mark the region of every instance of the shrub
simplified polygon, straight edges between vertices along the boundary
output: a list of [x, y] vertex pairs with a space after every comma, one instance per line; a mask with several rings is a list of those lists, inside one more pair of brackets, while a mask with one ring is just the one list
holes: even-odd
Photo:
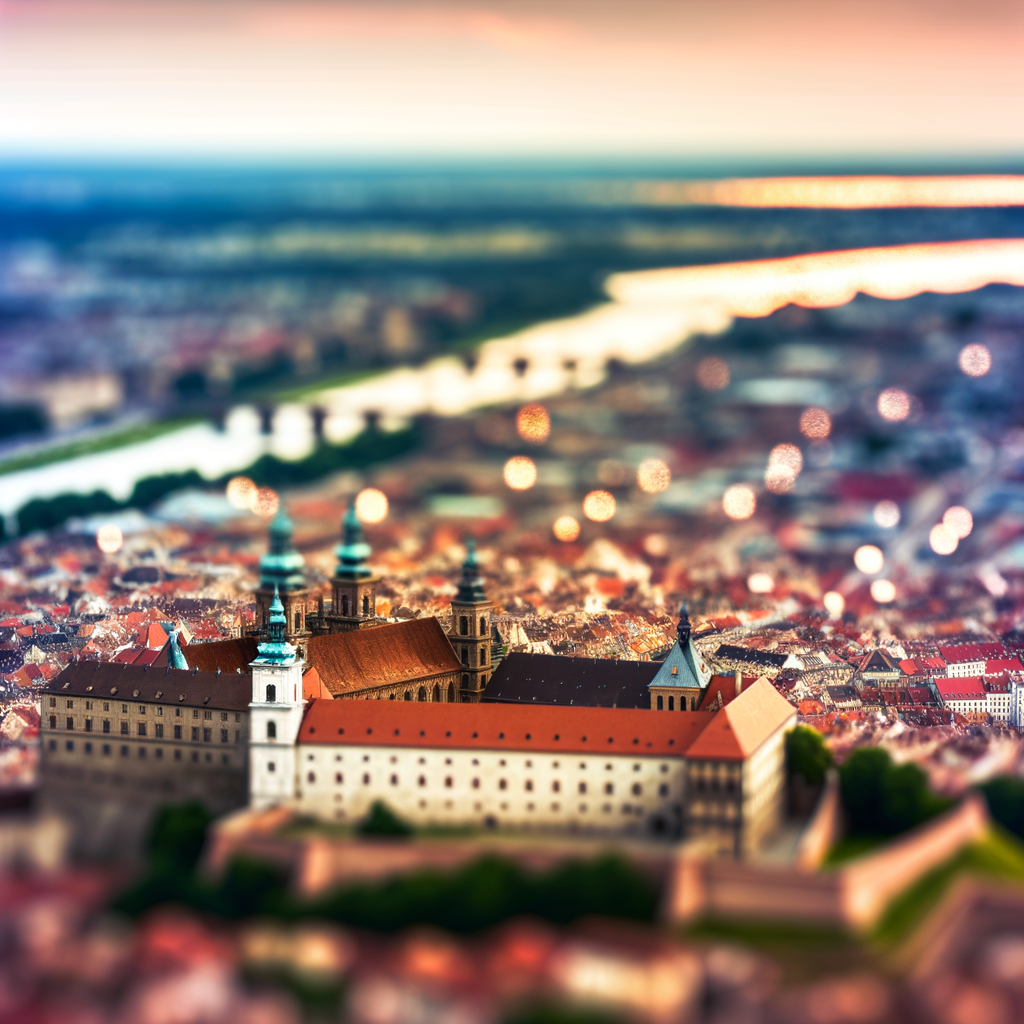
[[373, 803], [369, 815], [358, 825], [357, 832], [362, 835], [369, 836], [402, 837], [410, 836], [414, 831], [412, 827], [392, 811], [385, 802], [377, 800]]
[[806, 726], [797, 726], [786, 735], [786, 758], [789, 777], [800, 776], [809, 785], [814, 786], [823, 785], [827, 771], [834, 763], [833, 755], [818, 732]]

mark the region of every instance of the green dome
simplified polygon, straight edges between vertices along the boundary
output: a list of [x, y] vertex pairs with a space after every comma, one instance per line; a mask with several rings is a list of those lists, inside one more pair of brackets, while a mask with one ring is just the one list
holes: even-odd
[[335, 577], [352, 580], [366, 578], [372, 575], [368, 562], [371, 549], [365, 538], [362, 525], [352, 504], [342, 519], [342, 543], [334, 549], [339, 561], [335, 573]]
[[276, 587], [281, 591], [287, 592], [306, 589], [305, 564], [302, 555], [295, 550], [293, 542], [293, 526], [282, 503], [269, 529], [269, 551], [260, 558], [260, 589], [269, 590]]

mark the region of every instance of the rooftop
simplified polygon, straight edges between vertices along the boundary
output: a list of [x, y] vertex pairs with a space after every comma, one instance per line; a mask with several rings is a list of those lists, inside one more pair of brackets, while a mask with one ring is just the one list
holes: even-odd
[[693, 743], [688, 752], [688, 758], [702, 760], [745, 760], [774, 733], [796, 717], [797, 709], [776, 690], [767, 679], [759, 679], [713, 716], [708, 726]]

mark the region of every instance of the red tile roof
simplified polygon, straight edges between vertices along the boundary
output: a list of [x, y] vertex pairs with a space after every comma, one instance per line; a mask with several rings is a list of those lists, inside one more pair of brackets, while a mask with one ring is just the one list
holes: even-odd
[[940, 647], [940, 654], [947, 664], [951, 664], [975, 661], [986, 661], [990, 659], [998, 659], [1006, 656], [1006, 651], [1001, 643], [992, 642], [985, 643], [953, 645]]
[[762, 678], [753, 684], [715, 715], [709, 725], [689, 748], [688, 758], [703, 760], [745, 760], [775, 732], [796, 716], [797, 709], [776, 690], [768, 680]]
[[431, 615], [423, 618], [336, 634], [312, 637], [307, 643], [306, 654], [307, 664], [316, 668], [323, 683], [335, 695], [397, 683], [415, 681], [461, 670], [461, 666], [438, 620]]
[[314, 700], [305, 712], [299, 738], [304, 743], [501, 750], [575, 754], [643, 756], [682, 756], [716, 717], [700, 712], [659, 712], [647, 710], [543, 705], [533, 706], [364, 700], [320, 700]]
[[977, 677], [958, 678], [954, 677], [935, 677], [934, 682], [943, 700], [986, 700], [986, 693], [981, 679]]
[[996, 675], [1008, 671], [1020, 671], [1024, 666], [1017, 657], [1009, 658], [1003, 658], [987, 660], [985, 666], [985, 675]]

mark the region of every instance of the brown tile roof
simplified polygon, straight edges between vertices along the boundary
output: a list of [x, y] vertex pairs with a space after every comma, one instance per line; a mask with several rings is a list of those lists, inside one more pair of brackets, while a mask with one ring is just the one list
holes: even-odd
[[688, 753], [690, 759], [709, 760], [743, 760], [751, 755], [758, 747], [797, 713], [797, 709], [777, 691], [771, 683], [763, 678], [754, 683], [714, 716], [710, 723], [693, 744]]
[[[251, 636], [206, 642], [195, 642], [182, 646], [182, 652], [190, 668], [197, 668], [201, 671], [214, 672], [219, 669], [224, 673], [234, 673], [240, 670], [244, 674], [250, 671], [249, 667], [258, 655], [258, 638]], [[168, 652], [165, 646], [156, 665], [167, 665]]]
[[575, 754], [643, 756], [682, 756], [716, 717], [699, 712], [660, 712], [638, 709], [499, 704], [454, 704], [430, 702], [314, 700], [307, 710], [298, 736], [301, 743], [501, 750]]
[[[698, 707], [700, 711], [716, 711], [719, 707], [718, 694], [721, 693], [721, 706], [728, 704], [737, 696], [736, 689], [736, 674], [716, 675], [712, 677]], [[741, 676], [741, 688], [749, 686], [760, 677], [753, 675]]]
[[235, 711], [247, 710], [252, 697], [250, 675], [244, 674], [178, 670], [163, 667], [91, 662], [76, 662], [69, 665], [40, 692], [50, 694], [87, 697], [98, 699], [115, 697], [119, 700]]
[[324, 685], [335, 695], [402, 682], [415, 681], [461, 670], [461, 666], [438, 620], [430, 615], [423, 618], [343, 633], [312, 637], [307, 644], [306, 655], [307, 665], [316, 669]]

